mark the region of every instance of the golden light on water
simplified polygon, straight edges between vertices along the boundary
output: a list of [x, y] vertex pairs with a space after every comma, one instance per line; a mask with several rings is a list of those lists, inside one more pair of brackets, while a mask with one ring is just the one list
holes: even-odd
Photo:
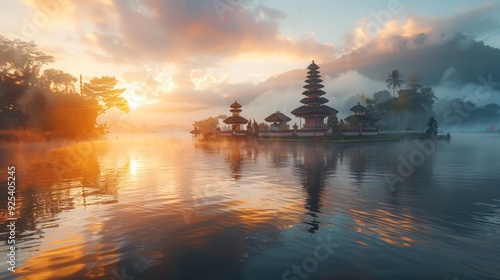
[[138, 166], [137, 166], [138, 164], [136, 159], [132, 159], [131, 158], [130, 163], [129, 171], [132, 176], [133, 177], [135, 178], [137, 174], [137, 170]]

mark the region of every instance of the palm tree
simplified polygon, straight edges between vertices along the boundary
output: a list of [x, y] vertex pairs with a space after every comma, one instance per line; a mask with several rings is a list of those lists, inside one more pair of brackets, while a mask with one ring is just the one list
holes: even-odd
[[389, 75], [386, 81], [388, 89], [392, 88], [394, 93], [394, 96], [392, 97], [395, 97], [397, 88], [401, 89], [401, 84], [405, 82], [402, 79], [401, 81], [401, 76], [399, 72], [399, 70], [393, 70]]

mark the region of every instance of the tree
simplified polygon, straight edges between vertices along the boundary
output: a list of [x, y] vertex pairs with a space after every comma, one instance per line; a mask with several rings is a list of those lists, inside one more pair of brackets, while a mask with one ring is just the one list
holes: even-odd
[[434, 117], [431, 117], [428, 122], [427, 125], [428, 129], [427, 127], [426, 134], [429, 136], [436, 136], [438, 131], [438, 124]]
[[337, 130], [339, 124], [337, 116], [334, 115], [334, 114], [327, 116], [327, 127], [332, 129], [333, 130]]
[[62, 137], [69, 137], [73, 138], [81, 136], [83, 132], [93, 131], [97, 127], [95, 123], [100, 107], [95, 100], [85, 99], [81, 96], [77, 94], [73, 94], [55, 93], [52, 98], [52, 101], [46, 111], [48, 119], [43, 125], [43, 130], [52, 132], [55, 135]]
[[19, 40], [9, 40], [0, 35], [0, 115], [5, 112], [13, 109], [17, 107], [17, 102], [22, 96], [26, 92], [37, 85], [40, 70], [43, 65], [54, 62], [54, 58], [39, 51], [37, 45], [33, 42], [26, 42]]
[[258, 124], [258, 130], [261, 131], [266, 131], [270, 130], [270, 126], [266, 123], [262, 122]]
[[23, 83], [26, 86], [30, 87], [35, 86], [40, 71], [43, 65], [54, 62], [54, 57], [48, 55], [38, 50], [38, 46], [33, 42], [26, 42], [18, 39], [14, 40], [9, 40], [2, 36], [0, 36], [0, 71], [2, 76], [11, 78], [22, 77]]
[[437, 98], [432, 87], [422, 87], [424, 88], [420, 88], [420, 94], [418, 95], [417, 102], [423, 109], [428, 111], [432, 110], [432, 108]]
[[385, 101], [391, 98], [393, 98], [392, 97], [389, 91], [385, 90], [380, 91], [376, 92], [373, 94], [373, 98], [376, 103], [380, 103]]
[[77, 78], [63, 71], [55, 69], [45, 69], [40, 79], [40, 87], [46, 90], [50, 90], [54, 92], [76, 93], [75, 86], [74, 84], [77, 80]]
[[393, 97], [397, 96], [396, 95], [396, 90], [401, 88], [401, 84], [405, 82], [402, 79], [401, 81], [401, 76], [399, 72], [399, 70], [393, 70], [388, 76], [387, 81], [386, 79], [387, 86], [389, 89], [392, 88], [394, 93]]
[[192, 125], [203, 133], [216, 131], [217, 128], [219, 123], [218, 124], [218, 119], [214, 117], [209, 117], [209, 118], [197, 121], [195, 121]]
[[127, 89], [116, 89], [117, 81], [115, 77], [103, 76], [100, 78], [95, 77], [88, 83], [84, 83], [83, 88], [82, 95], [86, 98], [96, 100], [101, 108], [97, 115], [103, 114], [108, 110], [114, 107], [125, 112], [129, 112], [129, 108], [128, 101], [121, 95]]
[[419, 80], [418, 75], [417, 77], [415, 73], [414, 75], [413, 73], [408, 76], [408, 82], [407, 84], [409, 89], [417, 90], [422, 87], [421, 86], [419, 83]]

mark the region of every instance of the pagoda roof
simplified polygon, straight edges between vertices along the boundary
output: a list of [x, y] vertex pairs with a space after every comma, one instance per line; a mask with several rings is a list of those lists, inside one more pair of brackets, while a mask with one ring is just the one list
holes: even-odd
[[291, 120], [292, 119], [282, 113], [278, 111], [265, 118], [265, 121], [268, 122], [287, 122]]
[[247, 124], [249, 121], [246, 119], [240, 116], [231, 116], [229, 117], [223, 121], [226, 124]]
[[299, 117], [316, 114], [317, 115], [322, 115], [326, 116], [338, 113], [338, 111], [337, 110], [326, 105], [316, 106], [314, 106], [310, 107], [304, 105], [298, 108], [297, 108], [291, 112], [294, 115]]
[[309, 84], [311, 83], [315, 83], [318, 84], [324, 81], [321, 79], [318, 78], [320, 77], [310, 77], [312, 78], [308, 78], [308, 79], [304, 81]]
[[243, 106], [241, 105], [236, 101], [234, 103], [229, 106], [232, 108], [240, 108]]
[[201, 134], [201, 131], [196, 128], [193, 130], [189, 132], [192, 134], [197, 135]]
[[315, 70], [319, 69], [319, 66], [317, 64], [316, 65], [313, 59], [312, 62], [312, 63], [306, 68], [311, 70]]
[[358, 105], [353, 106], [350, 110], [350, 111], [355, 112], [364, 112], [368, 111], [367, 108], [361, 105], [359, 101], [357, 104]]
[[304, 86], [303, 87], [303, 88], [310, 89], [314, 88], [315, 89], [319, 89], [325, 87], [321, 84], [308, 84]]
[[307, 90], [302, 93], [302, 94], [307, 96], [315, 94], [320, 96], [326, 94], [326, 92], [322, 90], [318, 89], [314, 90]]
[[306, 97], [299, 101], [302, 103], [308, 105], [306, 104], [314, 103], [318, 103], [323, 104], [328, 102], [329, 100], [325, 98], [321, 97], [316, 97], [312, 98]]
[[[312, 74], [306, 75], [306, 78], [310, 79], [315, 78], [320, 78], [321, 76], [317, 70], [316, 73]], [[308, 74], [310, 72], [309, 70]]]

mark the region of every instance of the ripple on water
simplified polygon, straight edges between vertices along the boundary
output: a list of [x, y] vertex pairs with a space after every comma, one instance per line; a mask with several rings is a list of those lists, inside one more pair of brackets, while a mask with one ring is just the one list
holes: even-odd
[[[20, 277], [27, 279], [76, 278], [111, 278], [123, 268], [137, 279], [201, 279], [203, 274], [222, 279], [280, 279], [285, 271], [311, 257], [321, 240], [331, 240], [336, 246], [324, 262], [320, 262], [310, 279], [328, 278], [421, 279], [470, 279], [493, 278], [498, 275], [497, 257], [500, 241], [498, 173], [495, 168], [500, 162], [480, 145], [469, 145], [467, 141], [438, 146], [436, 152], [392, 190], [387, 187], [386, 175], [390, 172], [397, 174], [398, 155], [408, 155], [404, 144], [334, 145], [287, 143], [282, 145], [256, 143], [204, 143], [162, 138], [148, 138], [95, 142], [86, 159], [82, 160], [59, 180], [49, 175], [50, 166], [34, 161], [19, 169], [35, 166], [39, 171], [30, 172], [32, 187], [23, 189], [18, 198], [24, 203], [22, 215], [25, 222], [19, 235]], [[64, 160], [71, 146], [50, 153]]]

